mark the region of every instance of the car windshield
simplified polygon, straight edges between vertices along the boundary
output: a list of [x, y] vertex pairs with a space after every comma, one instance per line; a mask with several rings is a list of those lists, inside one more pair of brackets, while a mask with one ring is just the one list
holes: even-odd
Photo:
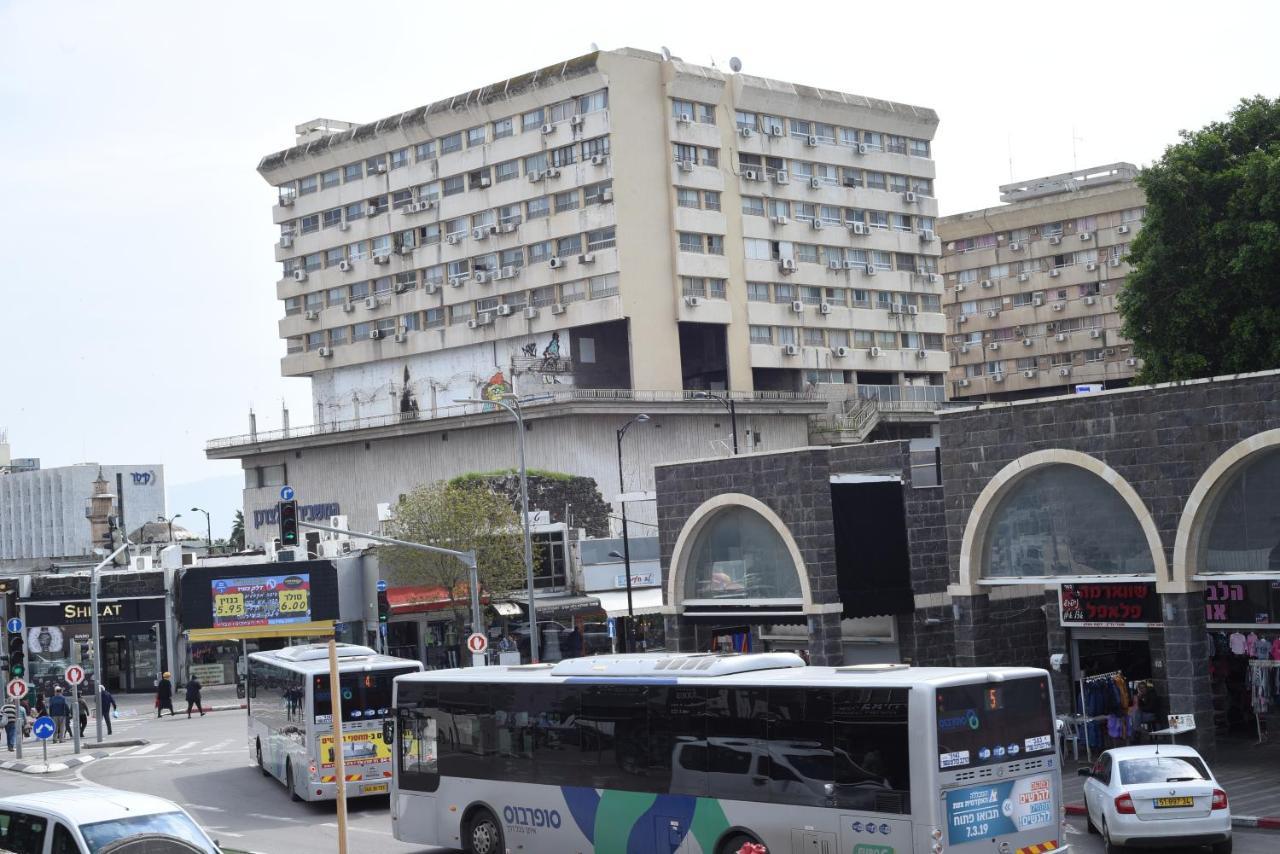
[[1121, 784], [1160, 783], [1187, 781], [1200, 781], [1209, 779], [1208, 771], [1199, 757], [1152, 757], [1122, 760], [1119, 764]]
[[211, 854], [217, 854], [208, 839], [195, 823], [181, 811], [131, 817], [79, 825], [90, 854], [95, 854], [110, 843], [133, 835], [149, 833], [170, 835], [190, 842]]

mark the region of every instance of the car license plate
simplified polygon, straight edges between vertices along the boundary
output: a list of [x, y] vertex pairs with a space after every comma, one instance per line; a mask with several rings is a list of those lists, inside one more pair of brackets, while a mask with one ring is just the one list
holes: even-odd
[[1155, 808], [1170, 808], [1189, 807], [1193, 806], [1194, 802], [1192, 797], [1166, 797], [1155, 799]]
[[363, 794], [386, 793], [388, 790], [388, 784], [383, 783], [381, 784], [365, 785], [363, 788]]

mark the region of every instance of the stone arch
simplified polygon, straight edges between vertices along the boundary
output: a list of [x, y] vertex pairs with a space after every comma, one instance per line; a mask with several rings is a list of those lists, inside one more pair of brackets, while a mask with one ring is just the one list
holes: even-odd
[[1208, 532], [1205, 527], [1217, 509], [1219, 500], [1238, 472], [1250, 464], [1260, 453], [1280, 447], [1280, 429], [1271, 429], [1253, 435], [1235, 444], [1214, 460], [1197, 482], [1189, 496], [1179, 521], [1174, 544], [1171, 592], [1188, 592], [1199, 589], [1199, 584], [1193, 578], [1203, 570], [1204, 541], [1201, 536]]
[[786, 548], [798, 577], [800, 589], [805, 611], [809, 611], [813, 602], [811, 587], [804, 561], [794, 538], [781, 518], [769, 507], [757, 499], [743, 493], [726, 493], [712, 497], [699, 506], [689, 517], [682, 528], [674, 547], [667, 582], [667, 603], [678, 611], [683, 611], [683, 593], [690, 557], [698, 540], [698, 536], [718, 513], [729, 507], [741, 507], [754, 512], [765, 520], [779, 536]]
[[1045, 466], [1060, 464], [1072, 465], [1096, 475], [1115, 490], [1134, 515], [1140, 526], [1152, 558], [1158, 589], [1162, 589], [1169, 581], [1167, 562], [1156, 524], [1148, 508], [1129, 483], [1113, 469], [1095, 457], [1065, 448], [1032, 452], [1009, 463], [993, 476], [979, 494], [968, 516], [962, 540], [959, 564], [959, 584], [952, 587], [951, 592], [956, 595], [978, 595], [982, 560], [986, 549], [989, 526], [1004, 497], [1026, 475]]

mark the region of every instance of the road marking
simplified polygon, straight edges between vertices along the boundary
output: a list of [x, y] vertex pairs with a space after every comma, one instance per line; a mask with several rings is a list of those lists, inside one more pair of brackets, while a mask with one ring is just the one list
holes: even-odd
[[137, 756], [147, 754], [155, 751], [167, 746], [168, 743], [163, 742], [159, 743], [155, 743], [145, 746], [131, 754], [131, 756]]
[[216, 835], [220, 837], [225, 836], [237, 838], [243, 838], [244, 834], [231, 832], [220, 826], [204, 825], [204, 829], [208, 831], [216, 831]]
[[219, 812], [225, 812], [225, 809], [220, 807], [192, 804], [187, 804], [184, 806], [188, 809], [195, 809], [204, 811]]
[[252, 813], [248, 813], [247, 816], [256, 818], [288, 822], [297, 822], [300, 820], [296, 818], [274, 815]]
[[115, 751], [110, 754], [112, 757], [124, 755], [136, 750], [143, 745], [137, 745], [133, 746], [127, 747], [120, 749], [122, 750]]
[[[393, 832], [372, 829], [356, 826], [348, 822], [348, 830], [353, 830], [387, 836], [393, 836]], [[335, 823], [324, 823], [320, 826], [337, 829], [339, 825]]]
[[222, 749], [227, 745], [231, 743], [231, 740], [227, 739], [217, 743], [217, 744], [203, 750], [202, 752], [207, 753], [217, 752]]
[[191, 741], [180, 746], [169, 752], [172, 754], [180, 754], [187, 750], [200, 744], [200, 741]]

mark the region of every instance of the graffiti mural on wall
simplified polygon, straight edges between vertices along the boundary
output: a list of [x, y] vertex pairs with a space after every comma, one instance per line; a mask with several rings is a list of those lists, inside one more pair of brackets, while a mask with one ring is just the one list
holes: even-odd
[[537, 340], [524, 344], [520, 349], [520, 357], [513, 359], [513, 371], [523, 372], [541, 375], [543, 384], [563, 384], [562, 376], [571, 374], [571, 364], [567, 353], [563, 352], [559, 332], [552, 332], [545, 346], [540, 349]]

